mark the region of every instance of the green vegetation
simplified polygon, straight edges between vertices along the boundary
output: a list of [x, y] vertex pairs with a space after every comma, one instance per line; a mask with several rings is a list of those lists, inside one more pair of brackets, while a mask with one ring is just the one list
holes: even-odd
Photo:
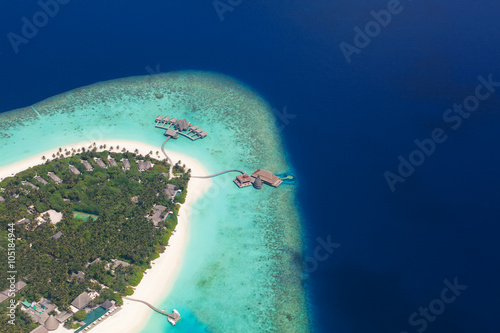
[[[6, 241], [8, 224], [27, 217], [31, 222], [15, 226], [16, 246], [16, 267], [18, 280], [23, 276], [29, 285], [16, 295], [16, 300], [28, 299], [38, 301], [42, 297], [48, 298], [62, 310], [67, 310], [71, 301], [82, 292], [94, 289], [101, 294], [91, 304], [98, 304], [107, 299], [113, 299], [122, 304], [121, 296], [131, 294], [142, 278], [144, 270], [150, 267], [150, 262], [163, 252], [171, 234], [177, 223], [178, 203], [185, 200], [189, 172], [179, 166], [175, 172], [181, 175], [168, 181], [162, 173], [169, 173], [169, 167], [165, 161], [153, 161], [147, 156], [137, 156], [131, 153], [121, 153], [88, 151], [70, 157], [57, 159], [24, 171], [0, 182], [5, 202], [0, 204], [0, 290], [7, 289], [7, 262]], [[170, 217], [156, 226], [145, 217], [151, 214], [154, 203], [165, 206], [174, 213]], [[34, 218], [50, 208], [63, 213], [63, 220], [55, 225], [48, 223], [38, 225]], [[5, 332], [25, 332], [33, 328], [30, 318], [22, 311], [17, 311], [16, 326]], [[103, 169], [98, 167], [93, 158], [99, 157], [106, 161], [108, 155], [115, 158], [120, 166]], [[182, 189], [182, 194], [172, 202], [168, 199], [164, 190], [168, 182]], [[154, 169], [142, 173], [137, 170], [136, 159], [151, 161], [155, 164]], [[6, 314], [8, 301], [0, 303], [0, 327], [9, 327]], [[132, 170], [122, 171], [120, 158], [129, 158]], [[53, 172], [64, 181], [57, 185], [47, 177], [47, 172]], [[94, 166], [94, 171], [87, 172], [81, 162], [82, 158]], [[21, 184], [24, 179], [40, 187], [37, 191]], [[34, 179], [36, 173], [50, 183], [43, 186]], [[71, 278], [72, 273], [85, 272], [85, 279]], [[73, 174], [69, 169], [69, 163], [79, 169], [80, 175]], [[30, 215], [27, 210], [32, 204], [38, 213]], [[114, 258], [128, 264], [114, 267]], [[64, 235], [57, 239], [51, 238], [58, 230]], [[132, 197], [139, 197], [134, 203]]]

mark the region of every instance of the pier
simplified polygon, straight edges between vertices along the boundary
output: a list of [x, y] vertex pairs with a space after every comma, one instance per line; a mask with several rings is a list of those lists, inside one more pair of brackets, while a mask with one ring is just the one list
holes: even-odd
[[128, 297], [123, 297], [124, 299], [141, 303], [145, 304], [147, 306], [156, 312], [166, 316], [169, 318], [169, 322], [173, 325], [178, 322], [181, 318], [180, 316], [174, 308], [174, 313], [170, 314], [168, 313], [161, 310], [160, 310], [149, 303], [148, 302]]
[[[193, 141], [206, 137], [208, 133], [198, 126], [190, 123], [184, 118], [179, 120], [175, 117], [171, 118], [169, 116], [163, 117], [160, 115], [155, 118], [155, 127], [165, 130], [164, 135], [167, 137], [161, 146], [161, 150], [170, 165], [170, 177], [172, 176], [173, 162], [166, 153], [165, 149], [165, 145], [170, 138], [177, 139], [181, 135], [188, 138]], [[247, 175], [245, 171], [238, 169], [230, 169], [206, 176], [201, 176], [191, 175], [191, 178], [208, 179], [232, 172], [236, 172], [240, 173], [233, 182], [240, 188], [247, 187], [251, 185], [257, 189], [261, 189], [263, 184], [264, 184], [274, 187], [277, 187], [284, 182], [281, 177], [277, 176], [270, 172], [262, 169], [258, 169], [250, 175]]]

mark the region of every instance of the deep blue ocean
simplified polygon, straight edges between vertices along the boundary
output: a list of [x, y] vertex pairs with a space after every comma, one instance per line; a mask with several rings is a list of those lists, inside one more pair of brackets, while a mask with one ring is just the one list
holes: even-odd
[[[310, 292], [312, 320], [315, 332], [356, 333], [457, 333], [498, 332], [500, 257], [498, 246], [500, 208], [500, 150], [500, 82], [500, 50], [500, 3], [496, 1], [461, 1], [391, 0], [222, 1], [227, 6], [222, 21], [211, 1], [149, 1], [65, 0], [58, 12], [27, 38], [17, 42], [17, 55], [8, 37], [22, 36], [23, 16], [32, 22], [41, 5], [34, 0], [12, 1], [1, 0], [0, 5], [0, 112], [26, 106], [59, 93], [95, 82], [129, 76], [188, 69], [216, 71], [233, 77], [252, 87], [275, 108], [290, 159], [299, 182], [298, 203], [303, 215], [307, 250], [303, 260], [309, 269], [303, 280]], [[478, 89], [482, 97], [476, 111], [462, 112], [460, 123], [443, 118], [454, 105], [477, 101], [478, 76], [494, 82]], [[380, 25], [368, 24], [370, 36], [356, 38], [355, 26], [362, 30], [382, 9], [394, 12]], [[416, 139], [426, 143], [439, 128], [446, 141], [427, 146], [429, 154], [416, 153]], [[404, 176], [398, 175], [399, 157], [419, 164]], [[386, 170], [399, 177], [392, 192], [384, 174]], [[350, 64], [339, 46], [350, 44]], [[335, 244], [327, 255], [321, 245], [329, 240]]]

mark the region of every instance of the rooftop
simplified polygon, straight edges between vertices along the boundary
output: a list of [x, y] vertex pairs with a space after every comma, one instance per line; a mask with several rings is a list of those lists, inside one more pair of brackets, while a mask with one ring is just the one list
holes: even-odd
[[89, 293], [83, 292], [76, 298], [71, 302], [71, 306], [72, 305], [79, 310], [86, 307], [90, 302], [92, 300], [88, 294]]

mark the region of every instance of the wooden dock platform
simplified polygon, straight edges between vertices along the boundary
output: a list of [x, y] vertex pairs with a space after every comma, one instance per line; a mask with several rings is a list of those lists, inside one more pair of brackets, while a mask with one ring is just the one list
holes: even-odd
[[166, 316], [171, 320], [168, 321], [172, 323], [172, 325], [175, 325], [181, 318], [175, 311], [171, 314], [168, 313], [161, 310], [160, 310], [149, 303], [145, 301], [140, 300], [131, 298], [129, 297], [123, 297], [124, 299], [132, 301], [139, 302], [144, 304], [156, 312]]

